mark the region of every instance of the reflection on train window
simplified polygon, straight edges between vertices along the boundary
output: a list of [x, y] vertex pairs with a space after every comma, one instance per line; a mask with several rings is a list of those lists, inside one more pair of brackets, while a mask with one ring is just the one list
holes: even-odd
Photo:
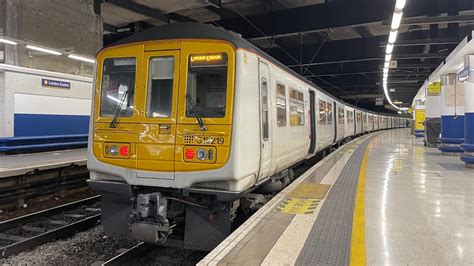
[[333, 113], [332, 104], [328, 103], [327, 104], [327, 110], [326, 108], [327, 116], [327, 122], [328, 124], [332, 124], [333, 122]]
[[[190, 55], [189, 62], [187, 85], [187, 94], [190, 95], [200, 116], [206, 118], [223, 118], [226, 114], [227, 78], [228, 62], [226, 53], [220, 53], [218, 54]], [[195, 117], [195, 112], [190, 103], [188, 97], [186, 107], [186, 117]]]
[[286, 90], [285, 85], [283, 85], [279, 83], [277, 83], [276, 103], [277, 109], [277, 125], [280, 126], [286, 126], [287, 122], [286, 105]]
[[319, 100], [319, 115], [318, 124], [324, 125], [325, 123], [326, 125], [326, 102], [320, 99]]
[[344, 108], [340, 107], [338, 107], [338, 124], [344, 124]]
[[356, 112], [356, 122], [359, 123], [361, 122], [361, 113], [360, 112]]
[[366, 123], [367, 123], [367, 114], [363, 114], [363, 122]]
[[151, 58], [149, 62], [148, 85], [148, 90], [146, 114], [147, 117], [160, 118], [170, 117], [172, 109], [173, 82], [174, 76], [174, 57], [170, 56], [158, 57]]
[[374, 122], [374, 118], [373, 115], [369, 115], [369, 119], [368, 117], [369, 121], [369, 123], [373, 123]]
[[290, 96], [289, 100], [290, 112], [290, 125], [293, 126], [299, 126], [304, 125], [304, 104], [303, 93], [298, 91], [294, 88], [290, 88], [289, 92]]
[[135, 84], [136, 62], [136, 58], [109, 58], [104, 60], [102, 71], [100, 111], [100, 116], [105, 117], [109, 117], [114, 116], [117, 112], [117, 116], [128, 117], [132, 116], [133, 111]]

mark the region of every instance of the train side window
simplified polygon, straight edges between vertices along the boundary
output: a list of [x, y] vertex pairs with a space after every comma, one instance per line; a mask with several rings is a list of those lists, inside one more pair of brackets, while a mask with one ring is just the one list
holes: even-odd
[[280, 126], [286, 126], [287, 122], [286, 105], [286, 90], [285, 85], [284, 85], [277, 83], [276, 103], [277, 107], [277, 125]]
[[344, 124], [344, 109], [340, 107], [338, 109], [338, 124]]
[[160, 118], [166, 118], [171, 116], [172, 108], [173, 81], [174, 79], [174, 57], [170, 56], [164, 57], [156, 57], [150, 58], [149, 64], [148, 83], [146, 114], [147, 117]]
[[319, 115], [318, 124], [324, 125], [325, 123], [326, 125], [326, 102], [320, 99], [319, 100]]
[[268, 113], [268, 86], [266, 78], [261, 78], [261, 96], [262, 116], [262, 134], [263, 140], [268, 140], [269, 136], [269, 132]]
[[352, 118], [351, 113], [351, 111], [349, 110], [346, 111], [347, 123], [352, 123], [351, 118]]
[[332, 124], [333, 122], [333, 113], [332, 104], [328, 103], [327, 104], [326, 112], [327, 114], [327, 122], [328, 124]]
[[289, 91], [290, 99], [289, 98], [290, 116], [290, 125], [293, 126], [299, 126], [304, 125], [304, 106], [303, 93], [299, 92], [295, 89], [290, 87]]

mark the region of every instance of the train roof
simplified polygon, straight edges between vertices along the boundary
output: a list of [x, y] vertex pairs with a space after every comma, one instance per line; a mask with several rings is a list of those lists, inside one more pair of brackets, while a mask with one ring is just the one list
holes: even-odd
[[[323, 90], [318, 86], [311, 82], [269, 55], [242, 37], [241, 35], [223, 28], [207, 24], [192, 22], [179, 22], [177, 23], [172, 23], [148, 29], [130, 36], [108, 45], [106, 48], [140, 42], [161, 40], [182, 39], [215, 39], [229, 42], [237, 48], [241, 48], [255, 53], [290, 73], [307, 84], [329, 94], [329, 92]], [[356, 109], [371, 113], [377, 114], [377, 113], [354, 106], [343, 101], [332, 95], [329, 95], [335, 100], [343, 103]], [[389, 114], [378, 114], [382, 115], [393, 116]]]

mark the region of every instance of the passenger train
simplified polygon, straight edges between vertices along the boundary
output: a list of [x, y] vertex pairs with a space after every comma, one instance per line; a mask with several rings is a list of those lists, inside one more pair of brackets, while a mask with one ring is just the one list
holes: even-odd
[[88, 155], [88, 166], [91, 176], [88, 184], [102, 196], [102, 223], [107, 235], [201, 250], [211, 250], [235, 228], [241, 210], [251, 208], [265, 197], [261, 194], [276, 192], [290, 182], [293, 177], [293, 167], [356, 136], [377, 130], [405, 126], [405, 118], [387, 116], [366, 111], [337, 100], [260, 50], [237, 34], [214, 26], [196, 23], [175, 23], [140, 32], [103, 49], [98, 53], [95, 86], [91, 119]]

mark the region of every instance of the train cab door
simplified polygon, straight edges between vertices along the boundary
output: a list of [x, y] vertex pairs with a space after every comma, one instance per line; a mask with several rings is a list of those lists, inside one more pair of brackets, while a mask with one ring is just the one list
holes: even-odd
[[272, 143], [271, 121], [271, 117], [269, 112], [270, 108], [270, 96], [269, 92], [270, 84], [270, 71], [268, 66], [266, 63], [259, 61], [259, 90], [260, 112], [260, 146], [261, 150], [260, 155], [260, 164], [258, 178], [259, 180], [269, 175], [271, 168], [272, 148], [271, 141]]
[[165, 51], [154, 51], [144, 52], [143, 73], [144, 85], [142, 99], [144, 99], [141, 107], [140, 120], [137, 155], [138, 178], [146, 178], [175, 179], [175, 166], [176, 132], [178, 87], [179, 79], [179, 64], [180, 50], [167, 50]]

